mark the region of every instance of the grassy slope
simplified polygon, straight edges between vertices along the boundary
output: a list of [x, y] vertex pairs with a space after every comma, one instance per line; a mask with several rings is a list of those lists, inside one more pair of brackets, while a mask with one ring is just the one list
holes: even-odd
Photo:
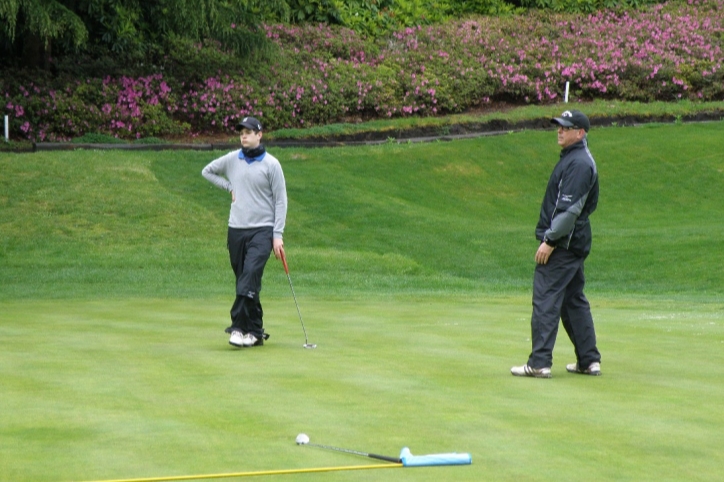
[[[542, 193], [558, 151], [552, 132], [526, 132], [506, 136], [448, 143], [306, 150], [277, 150], [287, 176], [290, 205], [286, 239], [293, 277], [320, 294], [408, 292], [527, 292], [530, 286], [531, 260], [536, 244], [532, 234]], [[228, 195], [210, 186], [200, 175], [200, 170], [215, 154], [192, 152], [131, 153], [113, 150], [2, 156], [0, 187], [0, 275], [9, 282], [0, 286], [0, 297], [93, 297], [99, 294], [118, 296], [191, 296], [226, 295], [230, 279], [225, 250], [225, 221], [228, 214]], [[612, 293], [717, 296], [724, 281], [724, 271], [711, 268], [724, 262], [724, 224], [721, 220], [724, 136], [724, 123], [602, 129], [591, 133], [591, 146], [600, 168], [602, 196], [599, 209], [594, 215], [594, 250], [588, 264], [590, 289]], [[285, 290], [283, 274], [279, 268], [268, 270], [267, 291]]]

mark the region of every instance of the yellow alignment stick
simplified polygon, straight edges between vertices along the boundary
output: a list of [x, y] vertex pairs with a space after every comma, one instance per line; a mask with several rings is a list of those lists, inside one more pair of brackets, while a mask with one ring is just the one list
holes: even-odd
[[297, 474], [304, 473], [325, 472], [355, 470], [393, 468], [402, 468], [404, 464], [391, 463], [386, 464], [350, 466], [336, 467], [276, 470], [264, 471], [200, 475], [174, 476], [143, 478], [106, 480], [102, 481], [91, 481], [94, 482], [150, 482], [173, 481], [224, 478], [270, 475]]

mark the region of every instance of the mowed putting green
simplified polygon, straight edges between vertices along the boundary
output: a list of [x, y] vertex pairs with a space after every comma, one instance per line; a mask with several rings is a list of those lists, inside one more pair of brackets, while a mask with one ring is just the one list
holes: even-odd
[[0, 480], [65, 482], [232, 473], [377, 464], [363, 457], [296, 445], [294, 437], [303, 432], [315, 443], [394, 456], [406, 445], [416, 454], [471, 452], [473, 465], [265, 476], [266, 480], [404, 481], [717, 480], [721, 476], [724, 384], [724, 217], [724, 122], [594, 129], [590, 143], [601, 175], [601, 202], [592, 219], [595, 243], [585, 271], [603, 359], [601, 378], [567, 374], [564, 365], [574, 361], [571, 345], [560, 331], [551, 380], [514, 378], [508, 369], [527, 360], [535, 226], [541, 197], [558, 152], [554, 132], [530, 132], [455, 142], [327, 149], [279, 149], [274, 152], [284, 165], [290, 199], [286, 241], [290, 272], [309, 337], [318, 349], [303, 349], [304, 335], [281, 262], [270, 260], [262, 293], [269, 341], [264, 347], [232, 350], [225, 334], [233, 284], [224, 243], [229, 197], [200, 178], [201, 167], [221, 153], [89, 151], [0, 155]]
[[724, 317], [721, 306], [641, 301], [599, 300], [594, 303], [605, 375], [597, 378], [568, 374], [563, 364], [574, 359], [567, 339], [557, 345], [552, 380], [523, 379], [510, 376], [510, 365], [523, 362], [528, 352], [528, 300], [520, 297], [458, 298], [442, 301], [407, 297], [372, 300], [331, 301], [300, 295], [311, 339], [320, 346], [315, 350], [302, 349], [303, 337], [291, 298], [273, 298], [266, 306], [271, 341], [262, 348], [232, 350], [222, 331], [227, 314], [218, 301], [139, 300], [3, 303], [3, 334], [0, 345], [3, 379], [0, 442], [2, 480], [88, 480], [218, 473], [373, 464], [373, 460], [294, 444], [295, 435], [303, 431], [316, 443], [394, 456], [406, 445], [415, 453], [471, 452], [474, 465], [308, 475], [284, 475], [284, 480], [523, 480], [714, 480], [721, 469], [719, 444], [724, 423], [719, 402], [724, 396], [721, 362]]

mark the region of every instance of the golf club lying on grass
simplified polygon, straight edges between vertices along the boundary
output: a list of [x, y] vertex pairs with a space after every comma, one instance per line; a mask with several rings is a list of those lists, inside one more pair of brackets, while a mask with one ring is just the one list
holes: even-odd
[[396, 464], [400, 464], [405, 467], [443, 466], [454, 465], [469, 465], [473, 462], [470, 453], [454, 453], [434, 454], [417, 456], [413, 455], [406, 446], [401, 451], [399, 458], [361, 452], [353, 450], [330, 446], [310, 443], [310, 439], [307, 435], [302, 433], [295, 438], [298, 445], [307, 445], [357, 455], [388, 461]]
[[302, 433], [297, 436], [295, 441], [299, 445], [307, 445], [341, 452], [348, 453], [391, 462], [400, 464], [401, 462], [399, 458], [375, 454], [368, 453], [347, 449], [330, 446], [311, 443], [309, 437], [305, 434]]
[[307, 435], [299, 434], [296, 439], [297, 445], [307, 445], [384, 460], [392, 463], [369, 465], [361, 465], [351, 466], [272, 470], [249, 472], [188, 475], [180, 475], [160, 477], [104, 480], [93, 482], [150, 482], [173, 481], [188, 481], [192, 480], [249, 477], [268, 475], [298, 474], [342, 471], [400, 468], [418, 466], [471, 465], [471, 455], [466, 453], [462, 454], [454, 453], [417, 456], [412, 455], [407, 447], [403, 448], [399, 458], [390, 457], [323, 445], [311, 444]]
[[305, 340], [303, 347], [309, 349], [313, 349], [318, 346], [315, 344], [310, 344], [308, 341], [306, 330], [303, 322], [302, 317], [290, 277], [289, 270], [284, 251], [282, 249], [281, 257], [283, 264], [289, 283], [293, 296], [296, 307], [303, 330], [304, 334]]

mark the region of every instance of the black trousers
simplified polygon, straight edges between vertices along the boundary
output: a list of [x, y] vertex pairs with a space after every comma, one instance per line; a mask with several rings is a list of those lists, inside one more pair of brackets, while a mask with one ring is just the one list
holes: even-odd
[[227, 241], [231, 265], [236, 278], [236, 297], [230, 312], [232, 325], [226, 331], [238, 330], [244, 333], [252, 333], [259, 339], [264, 335], [262, 306], [260, 302], [259, 294], [261, 290], [263, 272], [272, 250], [273, 227], [266, 227], [247, 229], [233, 228], [229, 227]]
[[527, 364], [533, 368], [552, 367], [552, 355], [558, 330], [559, 319], [574, 346], [576, 358], [580, 367], [587, 367], [594, 362], [600, 362], [601, 357], [596, 345], [596, 336], [589, 303], [583, 292], [585, 283], [584, 270], [584, 259], [564, 249], [557, 248], [552, 253], [546, 265], [536, 265], [533, 292], [533, 311], [531, 321], [531, 329], [532, 351]]

